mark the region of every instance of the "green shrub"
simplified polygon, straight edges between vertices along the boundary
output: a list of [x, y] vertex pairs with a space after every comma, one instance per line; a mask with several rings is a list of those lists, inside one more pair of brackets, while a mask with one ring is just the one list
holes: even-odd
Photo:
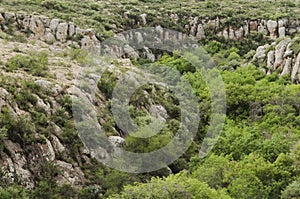
[[48, 58], [46, 53], [38, 53], [40, 54], [35, 54], [31, 56], [17, 55], [9, 59], [6, 63], [6, 69], [9, 71], [13, 71], [18, 69], [22, 69], [25, 71], [26, 71], [35, 76], [43, 76], [43, 77], [47, 75], [48, 65]]

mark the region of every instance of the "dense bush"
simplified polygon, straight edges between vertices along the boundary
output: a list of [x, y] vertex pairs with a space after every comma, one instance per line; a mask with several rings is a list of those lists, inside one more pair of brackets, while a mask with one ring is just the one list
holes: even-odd
[[28, 72], [33, 75], [38, 76], [45, 76], [47, 75], [48, 67], [48, 58], [46, 53], [38, 53], [40, 54], [35, 54], [31, 56], [17, 55], [9, 59], [6, 64], [7, 70], [12, 71], [19, 69], [23, 69], [23, 70]]

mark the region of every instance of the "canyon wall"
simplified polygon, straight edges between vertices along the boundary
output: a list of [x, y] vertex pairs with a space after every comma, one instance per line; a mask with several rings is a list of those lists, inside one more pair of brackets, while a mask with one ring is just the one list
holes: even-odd
[[[163, 32], [162, 35], [164, 40], [170, 40], [183, 38], [188, 36], [193, 36], [197, 39], [203, 39], [212, 34], [226, 39], [237, 40], [243, 39], [243, 38], [252, 33], [260, 33], [273, 39], [282, 38], [288, 35], [291, 35], [300, 31], [300, 23], [298, 19], [281, 19], [276, 21], [274, 20], [261, 19], [253, 20], [245, 20], [228, 24], [225, 19], [215, 18], [217, 19], [201, 19], [197, 17], [190, 17], [187, 24], [184, 25], [184, 29], [186, 33], [179, 33], [171, 38], [168, 32]], [[53, 43], [58, 42], [83, 48], [84, 49], [91, 49], [92, 47], [99, 46], [100, 42], [95, 35], [95, 32], [91, 29], [82, 29], [71, 22], [67, 22], [59, 19], [52, 19], [42, 16], [35, 16], [5, 12], [0, 15], [0, 21], [1, 29], [5, 31], [13, 27], [20, 31], [42, 40], [48, 43]], [[147, 15], [143, 14], [141, 16], [143, 23], [139, 25], [147, 28]], [[179, 23], [179, 17], [175, 14], [171, 14], [169, 19], [175, 23]]]

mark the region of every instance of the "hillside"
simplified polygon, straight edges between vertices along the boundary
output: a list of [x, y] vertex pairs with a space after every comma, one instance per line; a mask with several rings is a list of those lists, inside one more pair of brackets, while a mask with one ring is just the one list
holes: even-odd
[[287, 0], [267, 1], [238, 0], [230, 1], [207, 1], [185, 0], [180, 2], [153, 0], [108, 1], [30, 0], [0, 0], [0, 9], [0, 195], [2, 199], [19, 198], [210, 198], [238, 198], [295, 199], [300, 197], [300, 108], [299, 104], [300, 96], [300, 2]]

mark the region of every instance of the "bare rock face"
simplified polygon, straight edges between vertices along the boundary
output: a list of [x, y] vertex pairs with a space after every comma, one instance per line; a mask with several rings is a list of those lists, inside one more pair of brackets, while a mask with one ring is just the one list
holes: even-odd
[[146, 21], [147, 14], [144, 13], [140, 15], [142, 19], [143, 23], [143, 25], [146, 25], [147, 23], [147, 19]]
[[238, 28], [240, 29], [235, 30], [235, 35], [237, 40], [239, 40], [243, 38], [244, 36], [244, 31], [243, 27]]
[[249, 26], [250, 30], [250, 32], [256, 32], [258, 29], [258, 25], [256, 21], [251, 21]]
[[[243, 23], [242, 27], [237, 27], [233, 24], [223, 28], [223, 32], [219, 29], [226, 20], [217, 18], [213, 19], [204, 18], [200, 19], [197, 17], [190, 17], [185, 27], [187, 34], [173, 34], [167, 31], [161, 30], [160, 37], [157, 38], [157, 42], [161, 44], [161, 40], [183, 41], [187, 35], [196, 36], [198, 40], [205, 38], [208, 34], [206, 31], [215, 35], [218, 30], [217, 36], [223, 37], [226, 39], [237, 40], [241, 40], [250, 33], [255, 33], [259, 32], [265, 35], [269, 35], [271, 39], [275, 39], [278, 37], [283, 38], [287, 35], [289, 35], [299, 31], [299, 22], [296, 20], [281, 19], [277, 21], [269, 20], [254, 20], [250, 21], [246, 20]], [[18, 30], [25, 32], [30, 31], [32, 35], [50, 44], [56, 43], [55, 44], [59, 45], [80, 47], [85, 50], [100, 51], [100, 41], [95, 37], [96, 33], [89, 29], [85, 30], [78, 27], [73, 23], [64, 21], [57, 19], [51, 19], [41, 16], [29, 16], [25, 14], [18, 14], [7, 12], [0, 15], [0, 24], [13, 23]], [[120, 54], [125, 51], [128, 54], [130, 54], [136, 57], [137, 52], [129, 53], [129, 50], [133, 50], [130, 46], [126, 46], [124, 50], [114, 46], [111, 50], [105, 49], [107, 51], [117, 51], [116, 54]], [[125, 39], [132, 40], [135, 36], [139, 44], [142, 43], [144, 35], [140, 35], [129, 33], [128, 34]], [[170, 14], [170, 20], [176, 23], [181, 18], [176, 14]], [[147, 14], [141, 14], [142, 26], [147, 24]], [[82, 39], [79, 41], [74, 39], [77, 35]], [[2, 25], [2, 29], [4, 30], [8, 28], [6, 25]], [[127, 17], [131, 17], [126, 13], [123, 14]]]
[[61, 144], [60, 140], [54, 135], [51, 135], [52, 141], [51, 139], [52, 146], [53, 144], [53, 149], [54, 149], [56, 153], [61, 153], [66, 151], [65, 147]]
[[205, 38], [205, 34], [203, 25], [201, 24], [199, 24], [197, 28], [197, 31], [196, 38], [201, 39]]
[[29, 29], [37, 36], [43, 36], [45, 32], [45, 28], [43, 23], [38, 17], [32, 16], [29, 24]]
[[61, 42], [65, 42], [67, 38], [68, 34], [68, 24], [64, 22], [65, 23], [62, 23], [58, 24], [57, 28], [56, 35], [57, 40]]
[[259, 46], [256, 51], [255, 57], [258, 61], [258, 63], [263, 63], [264, 60], [266, 56], [265, 52], [266, 48], [266, 46]]
[[244, 21], [243, 29], [245, 37], [246, 36], [249, 34], [249, 25], [248, 21]]
[[5, 22], [6, 21], [2, 15], [0, 13], [0, 25], [3, 25]]
[[281, 66], [282, 66], [284, 55], [286, 48], [288, 44], [291, 40], [292, 39], [286, 39], [282, 41], [276, 46], [275, 54], [275, 58], [274, 67], [276, 69]]
[[286, 35], [286, 28], [284, 27], [280, 27], [278, 30], [279, 38], [284, 38]]
[[223, 30], [222, 36], [226, 39], [230, 38], [229, 37], [229, 35], [228, 30], [224, 29], [226, 30]]
[[281, 19], [279, 20], [278, 21], [278, 26], [279, 28], [284, 27], [286, 27], [288, 23], [288, 20], [286, 19]]
[[139, 32], [135, 32], [134, 37], [136, 42], [139, 44], [143, 43], [143, 37], [141, 33]]
[[299, 77], [300, 71], [300, 53], [298, 53], [298, 56], [296, 58], [295, 63], [292, 69], [291, 78], [293, 82], [297, 81], [298, 83], [300, 80], [300, 75]]
[[72, 164], [58, 160], [57, 159], [54, 163], [57, 168], [63, 173], [57, 177], [57, 180], [59, 185], [68, 184], [75, 186], [79, 186], [83, 184], [84, 182], [84, 174], [80, 168], [72, 165]]
[[150, 111], [151, 115], [152, 115], [157, 118], [158, 118], [163, 121], [166, 121], [167, 118], [168, 120], [169, 116], [166, 110], [163, 106], [159, 105], [152, 105]]
[[11, 156], [11, 157], [7, 159], [9, 168], [9, 173], [10, 171], [12, 175], [14, 173], [21, 177], [23, 182], [25, 183], [24, 185], [28, 188], [32, 188], [35, 186], [34, 185], [31, 172], [25, 167], [28, 165], [27, 160], [23, 153], [23, 151], [19, 144], [13, 142], [9, 140], [7, 140], [6, 142], [5, 140], [5, 145]]
[[93, 44], [93, 42], [88, 36], [84, 36], [81, 40], [81, 43], [82, 49], [90, 49]]
[[6, 21], [10, 21], [9, 20], [13, 22], [17, 21], [16, 20], [16, 16], [15, 13], [7, 12], [6, 11], [3, 15]]
[[76, 27], [74, 23], [69, 23], [68, 30], [68, 36], [71, 37], [75, 35], [76, 31]]
[[38, 80], [36, 80], [35, 83], [39, 85], [45, 89], [49, 91], [51, 91], [51, 92], [53, 95], [57, 95], [63, 91], [61, 90], [63, 90], [61, 86], [57, 84], [55, 84], [46, 80], [40, 79]]
[[56, 41], [55, 36], [49, 31], [45, 31], [47, 32], [44, 37], [44, 39], [48, 44], [52, 44]]
[[278, 34], [277, 33], [277, 29], [278, 25], [277, 21], [269, 20], [268, 20], [267, 24], [267, 28], [270, 34], [271, 39], [276, 39]]
[[263, 23], [260, 23], [258, 26], [258, 32], [263, 34], [266, 35], [268, 34], [268, 31], [266, 27]]
[[54, 33], [55, 35], [56, 31], [56, 30], [60, 20], [58, 19], [52, 19], [50, 23], [50, 26], [49, 26], [53, 34]]
[[235, 35], [234, 32], [235, 32], [233, 28], [234, 27], [229, 27], [229, 39], [234, 40], [235, 39]]
[[255, 57], [259, 62], [259, 64], [266, 62], [266, 67], [267, 68], [263, 68], [267, 74], [271, 74], [274, 72], [276, 72], [282, 76], [283, 75], [290, 75], [292, 81], [296, 83], [300, 83], [300, 53], [298, 52], [294, 52], [294, 51], [292, 47], [294, 45], [300, 45], [298, 44], [294, 43], [298, 41], [297, 39], [293, 40], [289, 38], [286, 39], [282, 40], [278, 43], [274, 42], [269, 47], [272, 49], [274, 48], [275, 50], [270, 50], [267, 54], [267, 58], [266, 60], [264, 56], [265, 52], [264, 52], [267, 47], [268, 46], [261, 46], [257, 48], [257, 51]]
[[269, 51], [267, 55], [267, 68], [270, 70], [274, 70], [275, 55], [275, 52], [273, 51]]
[[125, 139], [119, 136], [109, 136], [108, 139], [111, 144], [116, 147], [120, 147], [125, 144]]
[[292, 58], [289, 58], [284, 61], [284, 65], [283, 72], [282, 70], [281, 76], [283, 75], [287, 75], [286, 74], [288, 75], [291, 74], [292, 67], [291, 63], [292, 65]]

